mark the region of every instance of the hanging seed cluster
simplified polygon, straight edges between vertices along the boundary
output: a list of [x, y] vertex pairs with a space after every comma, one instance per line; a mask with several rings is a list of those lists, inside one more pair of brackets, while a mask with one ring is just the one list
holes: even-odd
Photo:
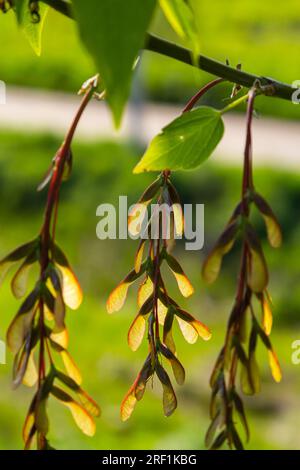
[[268, 269], [260, 240], [250, 218], [252, 206], [258, 210], [265, 222], [268, 240], [272, 247], [277, 248], [281, 245], [282, 239], [281, 229], [272, 209], [262, 196], [254, 188], [252, 173], [251, 134], [251, 123], [255, 93], [253, 89], [249, 94], [247, 129], [242, 197], [241, 201], [236, 208], [224, 231], [206, 260], [203, 267], [203, 276], [207, 283], [215, 282], [219, 274], [223, 257], [231, 250], [238, 238], [242, 245], [241, 261], [236, 298], [229, 318], [225, 342], [216, 362], [210, 381], [212, 391], [210, 407], [211, 424], [206, 435], [206, 446], [215, 449], [220, 448], [226, 440], [230, 448], [243, 449], [242, 440], [236, 428], [236, 417], [238, 417], [244, 427], [247, 439], [249, 439], [249, 431], [242, 399], [238, 393], [237, 374], [240, 374], [240, 390], [247, 395], [252, 395], [260, 392], [260, 376], [256, 356], [256, 350], [259, 339], [266, 348], [272, 375], [276, 382], [281, 381], [281, 372], [278, 360], [269, 338], [272, 326], [272, 311], [271, 300], [267, 290], [269, 278]]
[[[24, 425], [23, 434], [25, 449], [29, 449], [32, 445], [35, 437], [38, 449], [51, 449], [47, 436], [49, 429], [47, 410], [49, 398], [53, 397], [69, 409], [78, 427], [87, 435], [92, 436], [95, 432], [95, 423], [93, 418], [99, 416], [100, 410], [98, 406], [81, 387], [82, 380], [80, 372], [68, 351], [68, 333], [65, 322], [67, 307], [73, 310], [78, 309], [82, 301], [82, 291], [78, 281], [65, 255], [55, 242], [55, 230], [60, 189], [62, 182], [70, 177], [72, 164], [71, 142], [80, 116], [91, 98], [96, 84], [94, 78], [88, 88], [66, 138], [53, 160], [50, 168], [38, 189], [41, 190], [49, 184], [44, 220], [40, 234], [36, 239], [17, 248], [0, 262], [0, 284], [12, 266], [18, 266], [11, 282], [11, 290], [16, 299], [24, 299], [7, 332], [7, 345], [15, 356], [13, 370], [13, 386], [17, 387], [21, 384], [36, 388]], [[30, 291], [31, 272], [35, 265], [38, 269], [38, 278]], [[62, 371], [58, 361], [64, 366], [65, 372]]]
[[[141, 234], [141, 239], [135, 257], [134, 268], [113, 291], [110, 295], [107, 302], [107, 309], [110, 314], [121, 309], [124, 304], [129, 287], [136, 281], [140, 280], [137, 299], [138, 312], [132, 323], [128, 332], [128, 345], [135, 352], [142, 342], [146, 331], [149, 351], [142, 368], [121, 404], [121, 414], [122, 420], [127, 420], [131, 415], [137, 402], [141, 400], [144, 394], [147, 384], [156, 376], [162, 386], [163, 392], [163, 407], [165, 416], [170, 416], [177, 407], [177, 399], [169, 376], [165, 368], [165, 363], [170, 363], [176, 382], [181, 386], [185, 381], [185, 371], [176, 354], [176, 349], [172, 332], [176, 321], [188, 343], [195, 343], [199, 336], [207, 341], [212, 336], [207, 327], [187, 312], [182, 309], [168, 293], [161, 272], [162, 263], [166, 263], [176, 279], [180, 292], [185, 298], [193, 294], [194, 290], [178, 261], [169, 253], [175, 241], [167, 233], [163, 215], [165, 206], [171, 207], [171, 226], [175, 229], [168, 233], [182, 234], [184, 226], [183, 213], [178, 194], [170, 179], [170, 172], [163, 172], [161, 176], [148, 187], [130, 213], [128, 224], [130, 232], [134, 235]], [[140, 221], [151, 204], [155, 203], [149, 222], [143, 232]], [[152, 233], [157, 233], [157, 237], [151, 238]], [[147, 256], [143, 255], [148, 244]], [[158, 228], [152, 232], [153, 224]], [[143, 237], [143, 233], [147, 233], [149, 238]]]

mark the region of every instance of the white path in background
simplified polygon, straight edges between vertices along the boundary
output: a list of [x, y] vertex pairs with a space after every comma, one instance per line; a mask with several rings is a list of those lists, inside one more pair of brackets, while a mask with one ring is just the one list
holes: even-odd
[[[0, 128], [27, 131], [42, 131], [63, 134], [78, 105], [79, 98], [75, 96], [59, 93], [40, 91], [10, 87], [7, 91], [7, 100], [6, 105], [0, 105]], [[146, 143], [165, 125], [180, 113], [178, 106], [163, 105], [147, 103], [138, 107], [129, 107], [126, 114], [123, 127], [119, 133], [114, 132], [110, 115], [104, 104], [95, 101], [90, 104], [81, 121], [78, 130], [78, 138], [88, 140], [106, 137], [112, 137], [122, 139], [130, 137]], [[268, 165], [300, 169], [300, 125], [296, 122], [283, 121], [265, 118], [254, 121], [254, 153], [256, 162], [261, 165]], [[225, 135], [216, 152], [214, 158], [227, 163], [238, 163], [242, 159], [245, 119], [238, 115], [231, 114], [225, 116], [225, 122], [226, 130]]]

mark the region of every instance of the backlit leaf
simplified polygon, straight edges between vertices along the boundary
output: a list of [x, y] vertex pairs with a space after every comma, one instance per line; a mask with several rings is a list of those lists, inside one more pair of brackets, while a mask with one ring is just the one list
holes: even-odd
[[134, 169], [134, 173], [140, 173], [144, 171], [157, 171], [166, 169], [175, 170], [184, 169], [186, 170], [195, 168], [205, 161], [211, 154], [221, 139], [224, 131], [224, 126], [220, 112], [210, 107], [201, 107], [197, 109], [183, 114], [163, 129], [161, 133], [154, 138], [143, 157]]
[[185, 40], [190, 48], [193, 50], [195, 57], [199, 52], [199, 35], [197, 29], [197, 24], [195, 20], [195, 16], [192, 10], [190, 5], [183, 0], [159, 0], [159, 4], [167, 19], [170, 24], [179, 37]]
[[156, 0], [129, 0], [125, 2], [121, 0], [90, 0], [86, 2], [79, 0], [74, 0], [72, 4], [82, 40], [95, 62], [106, 90], [106, 96], [114, 117], [116, 125], [120, 124], [122, 113], [130, 92], [130, 85], [134, 63], [144, 43], [146, 32], [156, 5]]
[[46, 15], [48, 11], [48, 6], [42, 3], [38, 2], [39, 21], [35, 21], [29, 10], [28, 1], [24, 0], [15, 0], [17, 17], [18, 22], [35, 53], [40, 57], [41, 51], [41, 44], [42, 32]]

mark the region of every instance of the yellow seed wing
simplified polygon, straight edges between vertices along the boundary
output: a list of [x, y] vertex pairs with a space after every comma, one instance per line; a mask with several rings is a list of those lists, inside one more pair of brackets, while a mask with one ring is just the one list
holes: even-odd
[[63, 266], [59, 265], [59, 269], [62, 275], [62, 288], [63, 298], [66, 305], [70, 308], [74, 310], [78, 309], [82, 302], [83, 296], [82, 290], [78, 280], [71, 268], [67, 266]]
[[145, 331], [146, 323], [145, 319], [143, 315], [137, 315], [130, 327], [130, 328], [128, 332], [128, 344], [132, 351], [136, 351], [139, 347], [140, 346], [144, 336]]
[[77, 366], [74, 361], [70, 355], [67, 351], [63, 350], [60, 354], [62, 358], [64, 365], [69, 376], [70, 377], [79, 385], [80, 385], [82, 381], [82, 377], [80, 372]]
[[280, 367], [278, 359], [276, 353], [272, 350], [268, 350], [269, 363], [271, 371], [273, 377], [276, 382], [280, 382], [282, 378], [281, 368]]
[[125, 302], [130, 284], [126, 282], [122, 282], [112, 291], [106, 303], [107, 311], [110, 314], [119, 311], [123, 306]]

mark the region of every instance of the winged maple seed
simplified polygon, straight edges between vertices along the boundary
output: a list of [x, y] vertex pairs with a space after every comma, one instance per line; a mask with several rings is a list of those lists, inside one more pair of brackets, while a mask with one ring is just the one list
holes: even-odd
[[[272, 376], [277, 383], [281, 380], [281, 372], [278, 360], [269, 338], [272, 327], [272, 315], [271, 302], [267, 289], [269, 278], [267, 265], [259, 238], [250, 220], [250, 213], [253, 205], [259, 211], [265, 222], [268, 240], [271, 246], [276, 248], [280, 246], [282, 241], [282, 233], [278, 222], [271, 208], [261, 195], [256, 192], [253, 182], [251, 147], [251, 126], [255, 96], [255, 88], [249, 92], [248, 106], [247, 127], [242, 194], [242, 199], [236, 208], [224, 231], [206, 260], [203, 267], [203, 277], [209, 283], [215, 282], [219, 274], [223, 257], [231, 250], [235, 242], [240, 238], [242, 243], [241, 264], [235, 301], [230, 316], [224, 345], [217, 359], [210, 381], [212, 391], [210, 407], [211, 422], [205, 438], [207, 447], [218, 450], [226, 441], [230, 448], [243, 449], [243, 444], [236, 428], [235, 420], [237, 415], [245, 430], [247, 441], [249, 437], [249, 429], [242, 400], [237, 391], [237, 373], [240, 372], [240, 387], [242, 392], [248, 396], [260, 392], [260, 378], [258, 366], [256, 359], [256, 349], [259, 338], [267, 350]], [[258, 320], [257, 311], [261, 313], [262, 321]]]
[[[17, 267], [11, 282], [11, 289], [17, 299], [24, 299], [7, 332], [7, 344], [15, 356], [13, 370], [13, 386], [17, 387], [22, 383], [30, 387], [37, 387], [28, 411], [23, 430], [25, 449], [29, 449], [36, 437], [37, 449], [51, 449], [47, 436], [49, 428], [47, 409], [49, 398], [53, 397], [69, 409], [78, 427], [87, 435], [92, 436], [95, 432], [95, 423], [93, 418], [100, 415], [100, 409], [90, 396], [81, 388], [81, 374], [68, 351], [68, 332], [65, 324], [66, 308], [77, 310], [82, 302], [82, 291], [78, 281], [65, 255], [55, 242], [55, 230], [59, 193], [62, 182], [70, 176], [72, 163], [71, 143], [80, 117], [91, 98], [97, 85], [94, 78], [86, 88], [84, 97], [64, 142], [54, 158], [50, 169], [38, 189], [42, 189], [49, 184], [44, 220], [40, 234], [36, 239], [17, 248], [0, 262], [0, 284], [12, 265]], [[39, 278], [28, 295], [28, 287], [30, 272], [34, 264], [39, 266]], [[55, 365], [59, 355], [65, 369], [65, 374]]]
[[[164, 221], [164, 217], [160, 218], [160, 209], [164, 210], [165, 204], [174, 210], [170, 212], [172, 225], [177, 233], [182, 233], [184, 228], [183, 214], [178, 194], [170, 179], [170, 172], [165, 171], [147, 188], [136, 205], [129, 214], [128, 226], [130, 233], [142, 235], [135, 257], [134, 269], [127, 275], [111, 293], [107, 302], [108, 313], [116, 312], [123, 307], [129, 287], [139, 278], [140, 282], [137, 301], [139, 310], [128, 331], [128, 344], [133, 351], [137, 350], [142, 342], [147, 328], [148, 336], [149, 353], [139, 374], [123, 400], [121, 407], [121, 418], [125, 421], [130, 417], [137, 402], [142, 399], [147, 384], [155, 375], [163, 387], [163, 407], [165, 416], [170, 416], [177, 407], [177, 399], [170, 378], [164, 367], [165, 359], [171, 366], [176, 382], [181, 386], [185, 381], [185, 370], [176, 355], [176, 349], [172, 332], [175, 320], [177, 321], [184, 337], [190, 343], [196, 343], [198, 335], [207, 341], [212, 335], [207, 327], [184, 310], [169, 296], [161, 274], [161, 266], [163, 262], [167, 264], [176, 279], [181, 294], [185, 297], [192, 295], [194, 290], [189, 280], [178, 262], [170, 253], [174, 240], [168, 237]], [[144, 258], [144, 254], [147, 238], [143, 236], [143, 229], [137, 221], [138, 215], [149, 207], [151, 202], [156, 202], [156, 206], [145, 231], [149, 236], [148, 256]], [[150, 237], [154, 224], [158, 229], [158, 236], [154, 239]]]

